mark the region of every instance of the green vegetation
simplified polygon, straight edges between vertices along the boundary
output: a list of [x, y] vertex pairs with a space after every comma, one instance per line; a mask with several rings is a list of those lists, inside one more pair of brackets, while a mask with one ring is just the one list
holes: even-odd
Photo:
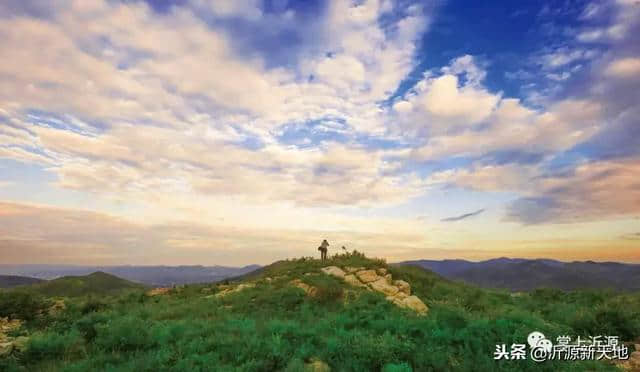
[[[57, 314], [45, 314], [28, 321], [20, 331], [30, 337], [27, 349], [0, 360], [0, 371], [76, 371], [99, 370], [120, 371], [197, 370], [236, 371], [304, 371], [310, 361], [324, 361], [335, 371], [612, 371], [617, 368], [602, 361], [572, 362], [493, 361], [496, 344], [524, 343], [529, 332], [537, 329], [552, 339], [560, 335], [619, 335], [624, 341], [640, 337], [640, 295], [597, 291], [562, 292], [555, 290], [541, 290], [515, 295], [500, 290], [485, 290], [445, 280], [430, 272], [414, 267], [388, 267], [384, 261], [368, 259], [356, 252], [337, 256], [325, 262], [306, 258], [279, 262], [228, 284], [252, 281], [255, 286], [219, 297], [215, 296], [225, 285], [193, 285], [175, 289], [164, 295], [149, 297], [139, 290], [112, 296], [75, 296], [66, 299], [66, 308]], [[319, 273], [319, 269], [327, 265], [388, 268], [395, 279], [405, 280], [411, 284], [413, 293], [425, 301], [431, 310], [423, 317], [389, 303], [381, 294], [353, 288], [338, 279]], [[288, 284], [294, 278], [317, 288], [316, 296], [310, 297], [302, 290]]]
[[96, 272], [86, 276], [68, 276], [48, 281], [38, 283], [28, 287], [21, 287], [18, 289], [51, 297], [75, 297], [91, 295], [110, 295], [117, 294], [125, 290], [134, 290], [143, 288], [143, 285], [131, 282], [103, 272]]

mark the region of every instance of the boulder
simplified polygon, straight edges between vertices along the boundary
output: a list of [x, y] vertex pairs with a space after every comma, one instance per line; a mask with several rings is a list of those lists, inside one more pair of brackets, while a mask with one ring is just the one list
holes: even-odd
[[351, 273], [356, 273], [354, 272], [365, 270], [365, 268], [363, 267], [355, 267], [345, 266], [344, 269], [346, 272]]
[[345, 275], [344, 280], [349, 284], [353, 286], [360, 287], [366, 287], [366, 285], [361, 282], [356, 276], [352, 274], [347, 274], [349, 275]]
[[402, 300], [404, 307], [408, 308], [415, 311], [419, 314], [421, 315], [425, 315], [427, 313], [428, 309], [426, 305], [416, 296], [412, 295], [413, 296], [409, 296]]
[[386, 297], [387, 300], [392, 302], [396, 305], [400, 307], [405, 307], [403, 303], [403, 300], [408, 297], [408, 295], [402, 292], [397, 292], [395, 295]]
[[254, 288], [255, 287], [255, 283], [241, 283], [243, 284], [239, 284], [234, 290], [236, 292], [246, 289], [250, 288]]
[[0, 343], [0, 356], [4, 356], [9, 354], [12, 352], [13, 348], [13, 343], [11, 342], [2, 342], [4, 343]]
[[363, 270], [356, 272], [356, 275], [360, 281], [364, 283], [368, 283], [376, 281], [381, 278], [376, 274], [377, 273], [373, 270]]
[[346, 274], [343, 270], [336, 266], [329, 266], [321, 269], [321, 271], [325, 273], [326, 274], [334, 276], [340, 278], [344, 278]]
[[56, 300], [53, 304], [48, 310], [49, 314], [53, 316], [58, 314], [65, 310], [66, 306], [64, 300]]
[[168, 294], [171, 290], [171, 288], [156, 288], [151, 290], [146, 293], [147, 296], [155, 296]]
[[320, 360], [314, 360], [304, 365], [305, 366], [304, 371], [307, 372], [329, 372], [332, 370], [331, 369], [328, 364]]
[[219, 292], [215, 294], [215, 297], [223, 297], [229, 294], [238, 292], [244, 290], [244, 289], [253, 288], [255, 287], [255, 283], [242, 283], [240, 284], [234, 288], [228, 288], [230, 287], [223, 285], [219, 287], [223, 287], [222, 291]]
[[392, 296], [399, 292], [398, 288], [394, 286], [389, 284], [385, 278], [379, 278], [379, 279], [373, 282], [368, 283], [371, 287], [371, 288], [388, 296]]
[[392, 284], [392, 276], [389, 272], [389, 274], [384, 275], [384, 277], [387, 282], [387, 283]]
[[384, 276], [387, 274], [387, 269], [383, 268], [379, 268], [376, 270], [379, 275]]
[[290, 282], [290, 284], [303, 290], [309, 296], [314, 297], [317, 293], [317, 288], [309, 285], [303, 282], [299, 279], [295, 279]]
[[397, 287], [398, 287], [399, 291], [404, 293], [408, 295], [411, 295], [411, 290], [410, 285], [408, 282], [401, 280], [396, 280], [392, 283]]

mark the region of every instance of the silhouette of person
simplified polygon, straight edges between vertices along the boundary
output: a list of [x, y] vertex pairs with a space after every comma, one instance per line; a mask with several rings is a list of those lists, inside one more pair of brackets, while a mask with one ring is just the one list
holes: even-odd
[[326, 260], [327, 258], [327, 253], [329, 244], [326, 239], [324, 239], [318, 249], [321, 253], [321, 260]]

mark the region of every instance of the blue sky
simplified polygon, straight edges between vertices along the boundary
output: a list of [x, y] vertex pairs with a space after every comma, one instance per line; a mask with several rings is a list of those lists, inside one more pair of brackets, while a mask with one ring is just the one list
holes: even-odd
[[275, 259], [314, 253], [303, 248], [325, 237], [391, 260], [418, 258], [481, 258], [515, 256], [640, 261], [637, 220], [640, 215], [640, 195], [636, 179], [640, 169], [639, 95], [640, 79], [640, 4], [637, 0], [500, 2], [372, 0], [348, 1], [241, 0], [105, 1], [58, 0], [49, 2], [11, 0], [0, 5], [0, 53], [0, 220], [5, 237], [0, 252], [10, 262], [109, 263], [191, 263], [202, 260], [214, 264], [266, 263]]

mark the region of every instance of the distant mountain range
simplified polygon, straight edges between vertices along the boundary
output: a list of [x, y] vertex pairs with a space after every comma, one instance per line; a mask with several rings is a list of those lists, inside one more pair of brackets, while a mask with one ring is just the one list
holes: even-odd
[[439, 274], [448, 279], [457, 280], [487, 288], [501, 288], [516, 291], [527, 291], [539, 288], [553, 288], [565, 290], [583, 289], [587, 288], [612, 289], [623, 291], [633, 291], [640, 290], [640, 265], [611, 262], [595, 262], [591, 261], [577, 262], [564, 262], [548, 259], [526, 259], [499, 258], [478, 262], [462, 260], [419, 260], [402, 262], [398, 265], [412, 265], [427, 269]]
[[12, 288], [17, 286], [35, 284], [43, 281], [43, 279], [22, 276], [10, 275], [0, 275], [0, 288]]
[[104, 272], [131, 281], [153, 286], [165, 286], [196, 283], [205, 283], [221, 281], [227, 278], [239, 276], [258, 269], [260, 265], [252, 265], [241, 267], [209, 266], [85, 266], [63, 265], [29, 264], [27, 265], [0, 265], [0, 274], [5, 275], [29, 277], [48, 280], [68, 276], [82, 276], [97, 272]]

